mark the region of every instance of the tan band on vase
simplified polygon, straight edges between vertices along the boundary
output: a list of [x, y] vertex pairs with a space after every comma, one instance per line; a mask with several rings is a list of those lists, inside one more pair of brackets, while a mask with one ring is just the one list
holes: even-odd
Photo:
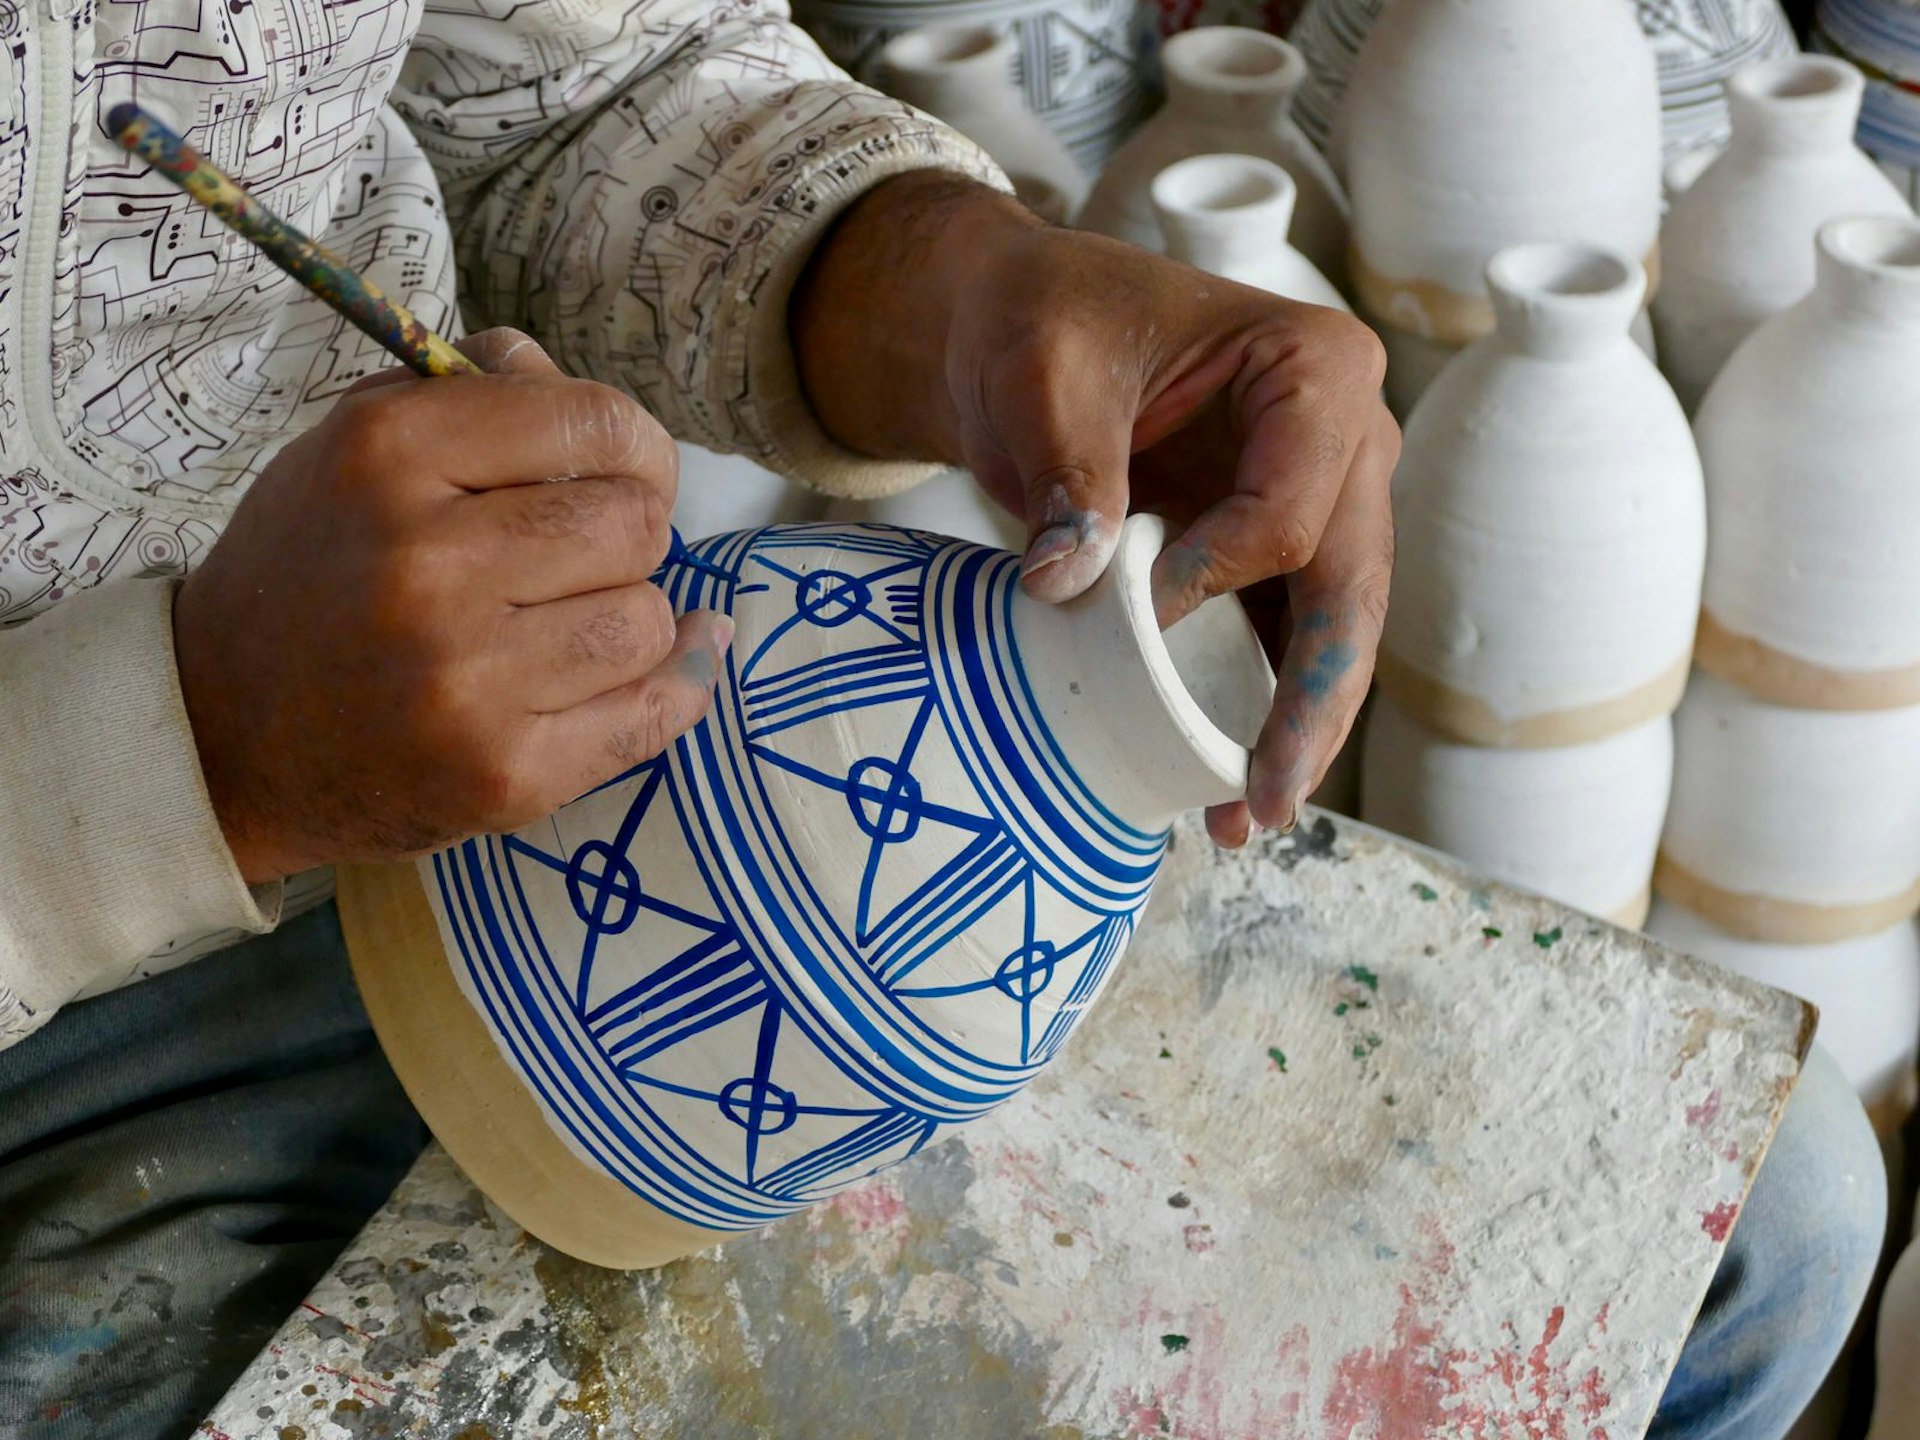
[[431, 1131], [487, 1198], [540, 1240], [580, 1260], [616, 1269], [652, 1268], [732, 1237], [671, 1217], [574, 1153], [557, 1135], [455, 981], [438, 927], [413, 864], [342, 866], [338, 872], [337, 902], [355, 979], [386, 1057]]
[[[1349, 242], [1348, 271], [1364, 316], [1421, 338], [1460, 349], [1494, 331], [1496, 320], [1491, 300], [1484, 294], [1465, 295], [1424, 279], [1395, 279], [1374, 268], [1365, 258], [1356, 242]], [[1642, 261], [1647, 283], [1642, 305], [1649, 306], [1658, 290], [1661, 274], [1660, 250], [1657, 243]]]
[[1601, 917], [1610, 923], [1624, 930], [1637, 931], [1643, 928], [1650, 913], [1653, 894], [1650, 882], [1626, 905]]
[[1900, 894], [1854, 904], [1824, 905], [1728, 890], [1711, 883], [1671, 859], [1663, 849], [1656, 862], [1654, 889], [1662, 896], [1737, 938], [1780, 944], [1822, 944], [1880, 934], [1920, 911], [1920, 878]]
[[1845, 670], [1827, 667], [1787, 654], [1758, 639], [1730, 629], [1703, 607], [1695, 645], [1695, 661], [1702, 669], [1764, 701], [1799, 709], [1846, 712], [1898, 709], [1920, 704], [1920, 664], [1876, 671]]
[[1513, 719], [1500, 717], [1483, 699], [1443, 684], [1382, 649], [1377, 659], [1376, 678], [1382, 692], [1404, 711], [1447, 740], [1488, 748], [1555, 748], [1606, 739], [1665, 715], [1671, 715], [1680, 702], [1690, 667], [1690, 658], [1684, 655], [1652, 681], [1624, 694], [1589, 705]]

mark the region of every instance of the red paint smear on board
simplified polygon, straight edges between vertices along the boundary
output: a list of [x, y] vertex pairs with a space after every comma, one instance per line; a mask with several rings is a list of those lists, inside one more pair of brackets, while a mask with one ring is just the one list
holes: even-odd
[[839, 1193], [829, 1200], [828, 1208], [845, 1220], [858, 1232], [864, 1234], [877, 1230], [892, 1231], [906, 1219], [907, 1208], [901, 1194], [891, 1181], [881, 1180], [867, 1183]]
[[1722, 1100], [1721, 1093], [1717, 1088], [1710, 1091], [1706, 1097], [1700, 1104], [1687, 1107], [1685, 1111], [1686, 1123], [1691, 1127], [1704, 1132], [1710, 1130], [1720, 1117], [1722, 1110]]
[[1202, 1255], [1211, 1251], [1216, 1243], [1210, 1226], [1203, 1223], [1185, 1225], [1183, 1233], [1186, 1247], [1193, 1254]]
[[1701, 1225], [1704, 1232], [1717, 1243], [1726, 1242], [1739, 1215], [1739, 1205], [1734, 1202], [1722, 1202], [1701, 1215]]

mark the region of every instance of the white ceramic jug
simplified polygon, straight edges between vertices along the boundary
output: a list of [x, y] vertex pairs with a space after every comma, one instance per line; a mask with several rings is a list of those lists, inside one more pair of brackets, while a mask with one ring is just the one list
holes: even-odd
[[1818, 235], [1818, 279], [1810, 296], [1761, 327], [1733, 356], [1709, 392], [1695, 424], [1708, 482], [1711, 541], [1699, 664], [1781, 704], [1837, 709], [1920, 705], [1920, 566], [1914, 563], [1913, 542], [1920, 525], [1920, 218], [1831, 221]]
[[1416, 366], [1396, 355], [1399, 335], [1460, 348], [1492, 330], [1494, 318], [1483, 277], [1489, 259], [1508, 245], [1541, 241], [1582, 241], [1651, 263], [1658, 236], [1661, 201], [1660, 101], [1653, 52], [1629, 8], [1614, 0], [1398, 0], [1380, 17], [1358, 61], [1347, 96], [1346, 176], [1353, 215], [1348, 279], [1362, 313], [1380, 329], [1389, 352], [1388, 398], [1403, 413], [1417, 396]]
[[1384, 695], [1376, 694], [1366, 730], [1362, 764], [1361, 819], [1454, 855], [1493, 878], [1630, 927], [1638, 925], [1648, 911], [1650, 878], [1669, 790], [1672, 760], [1670, 720], [1659, 717], [1603, 740], [1559, 748], [1497, 749], [1450, 742], [1421, 726]]
[[1733, 351], [1758, 325], [1803, 298], [1816, 279], [1814, 237], [1823, 224], [1838, 217], [1867, 214], [1906, 216], [1912, 212], [1895, 187], [1853, 142], [1865, 81], [1855, 67], [1827, 57], [1805, 56], [1756, 64], [1736, 74], [1726, 87], [1733, 131], [1727, 149], [1688, 185], [1668, 184], [1675, 197], [1662, 230], [1663, 286], [1652, 307], [1663, 368], [1690, 412]]
[[1078, 208], [1086, 195], [1088, 180], [1064, 144], [1026, 104], [1014, 82], [1015, 49], [1006, 32], [983, 25], [935, 25], [912, 30], [889, 41], [881, 52], [881, 84], [894, 96], [941, 119], [981, 146], [1004, 170], [1022, 201], [1052, 223], [1065, 223]]
[[1162, 248], [1161, 232], [1149, 200], [1152, 183], [1163, 170], [1186, 157], [1215, 153], [1252, 154], [1277, 164], [1292, 177], [1299, 197], [1292, 234], [1295, 245], [1326, 276], [1337, 281], [1344, 275], [1348, 229], [1347, 199], [1330, 166], [1291, 120], [1292, 97], [1307, 74], [1304, 61], [1288, 42], [1255, 30], [1214, 25], [1169, 37], [1162, 55], [1167, 91], [1167, 103], [1114, 154], [1095, 184], [1077, 223], [1085, 228], [1149, 248]]
[[1646, 285], [1638, 263], [1588, 246], [1546, 243], [1503, 250], [1486, 269], [1498, 329], [1452, 361], [1413, 411], [1394, 488], [1399, 553], [1379, 669], [1381, 690], [1436, 734], [1471, 745], [1565, 746], [1600, 739], [1672, 712], [1684, 687], [1698, 607], [1706, 540], [1703, 484], [1692, 435], [1669, 386], [1628, 334]]
[[1243, 154], [1199, 155], [1173, 164], [1155, 178], [1150, 195], [1170, 256], [1231, 280], [1303, 302], [1347, 311], [1346, 301], [1313, 263], [1288, 243], [1289, 226], [1295, 215], [1296, 186], [1289, 173], [1271, 162]]

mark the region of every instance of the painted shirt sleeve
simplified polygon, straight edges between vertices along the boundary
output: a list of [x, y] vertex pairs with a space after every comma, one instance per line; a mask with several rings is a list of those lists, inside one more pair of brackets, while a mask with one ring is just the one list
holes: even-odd
[[133, 580], [81, 592], [34, 620], [0, 632], [0, 1049], [39, 1029], [67, 1000], [113, 987], [131, 976], [146, 955], [178, 937], [223, 930], [265, 932], [278, 918], [282, 886], [247, 887], [233, 861], [209, 801], [175, 669], [172, 637], [173, 580]]
[[879, 181], [913, 169], [948, 169], [1005, 188], [1005, 181], [980, 149], [930, 118], [850, 81], [791, 21], [781, 0], [637, 0], [593, 6], [580, 0], [439, 0], [430, 6], [393, 98], [440, 173], [456, 238], [468, 324], [510, 324], [530, 332], [567, 371], [625, 386], [679, 439], [750, 458], [836, 495], [875, 496], [908, 487], [929, 468], [872, 461], [838, 447], [816, 422], [801, 388], [786, 329], [787, 298], [811, 251], [838, 213]]

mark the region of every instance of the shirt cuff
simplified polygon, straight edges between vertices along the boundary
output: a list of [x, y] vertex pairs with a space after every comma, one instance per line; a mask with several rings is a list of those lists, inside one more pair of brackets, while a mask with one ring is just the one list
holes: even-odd
[[225, 928], [264, 933], [278, 921], [282, 885], [248, 886], [240, 874], [212, 810], [177, 677], [171, 631], [176, 580], [138, 580], [82, 592], [23, 626], [0, 634], [0, 1046], [43, 1024], [58, 1007], [82, 991], [109, 988], [118, 971], [128, 975], [148, 952], [180, 936]]
[[[711, 331], [716, 352], [707, 370], [708, 384], [721, 387], [714, 409], [741, 395], [751, 412], [742, 428], [758, 435], [761, 463], [829, 495], [850, 499], [875, 499], [902, 492], [950, 465], [890, 461], [864, 456], [836, 442], [821, 426], [802, 388], [788, 322], [790, 296], [818, 244], [845, 210], [878, 185], [901, 174], [932, 170], [956, 174], [1011, 194], [1007, 178], [978, 146], [939, 122], [881, 95], [825, 84], [800, 87], [790, 102], [796, 111], [819, 106], [819, 117], [808, 116], [787, 154], [794, 162], [768, 190], [754, 223], [762, 231], [730, 269], [719, 293]], [[739, 192], [723, 180], [700, 188], [687, 224], [702, 227], [701, 205], [712, 204], [739, 212]], [[831, 140], [816, 147], [807, 141], [830, 134]]]

